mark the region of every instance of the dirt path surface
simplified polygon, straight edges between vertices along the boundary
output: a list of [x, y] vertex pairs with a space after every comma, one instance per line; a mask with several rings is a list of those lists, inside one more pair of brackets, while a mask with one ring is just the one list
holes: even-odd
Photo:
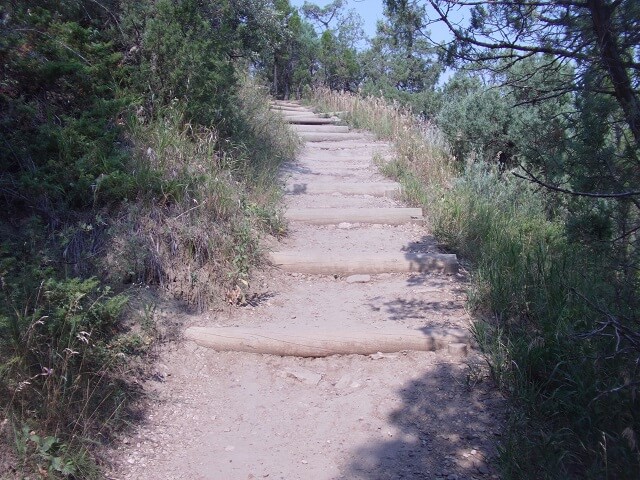
[[[445, 479], [452, 480], [498, 478], [494, 467], [495, 449], [502, 427], [504, 401], [484, 376], [481, 360], [472, 349], [466, 357], [460, 349], [302, 358], [238, 352], [219, 352], [185, 340], [165, 347], [153, 378], [146, 386], [150, 404], [146, 417], [115, 454], [118, 459], [109, 476], [114, 479], [311, 479]], [[186, 325], [272, 329], [303, 328], [312, 331], [409, 329], [468, 328], [469, 318], [464, 309], [466, 283], [464, 274], [447, 275], [430, 271], [353, 276], [337, 267], [334, 275], [305, 274], [283, 268], [270, 268], [258, 282], [262, 292], [250, 306], [235, 308], [228, 313], [189, 318]], [[341, 186], [390, 183], [378, 174], [372, 158], [391, 154], [391, 147], [364, 133], [338, 131], [330, 126], [323, 130], [323, 125], [297, 127], [303, 137], [318, 140], [318, 133], [331, 132], [328, 140], [307, 142], [296, 163], [286, 167], [282, 175], [287, 185], [286, 206], [291, 209], [332, 207], [338, 213], [346, 208], [402, 207], [389, 193], [381, 196], [341, 193]], [[301, 252], [323, 251], [330, 260], [332, 254], [370, 255], [373, 263], [379, 252], [397, 252], [400, 257], [411, 252], [438, 253], [437, 244], [417, 218], [399, 225], [341, 222], [336, 223], [317, 225], [292, 220], [289, 235], [282, 243], [271, 243], [272, 250]], [[288, 103], [282, 112], [296, 118], [296, 125], [313, 114]], [[316, 185], [332, 185], [335, 191], [313, 194]]]

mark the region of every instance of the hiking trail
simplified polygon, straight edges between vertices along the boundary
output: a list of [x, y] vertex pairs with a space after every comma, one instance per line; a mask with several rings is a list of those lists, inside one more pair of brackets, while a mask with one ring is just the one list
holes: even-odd
[[167, 345], [161, 353], [157, 371], [145, 387], [151, 401], [143, 420], [113, 454], [117, 459], [108, 477], [114, 479], [159, 479], [226, 480], [243, 479], [328, 480], [442, 479], [453, 480], [496, 478], [495, 445], [502, 432], [505, 402], [486, 376], [481, 358], [473, 348], [465, 304], [466, 278], [454, 255], [443, 253], [426, 228], [420, 209], [404, 207], [398, 200], [399, 185], [379, 175], [374, 159], [393, 156], [392, 144], [377, 141], [373, 135], [336, 124], [338, 118], [319, 115], [294, 102], [275, 101], [272, 108], [281, 112], [306, 143], [295, 161], [282, 169], [289, 234], [281, 241], [269, 240], [271, 264], [252, 284], [262, 292], [248, 306], [186, 318], [185, 340]]

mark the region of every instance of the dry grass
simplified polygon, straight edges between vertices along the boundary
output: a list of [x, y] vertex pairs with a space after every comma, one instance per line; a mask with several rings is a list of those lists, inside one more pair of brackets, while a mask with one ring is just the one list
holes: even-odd
[[395, 157], [389, 165], [381, 165], [383, 172], [400, 180], [403, 185], [407, 200], [414, 204], [419, 204], [438, 197], [438, 192], [448, 187], [454, 174], [453, 161], [448, 144], [442, 133], [435, 124], [418, 118], [407, 109], [396, 103], [389, 103], [385, 100], [377, 97], [361, 97], [355, 94], [335, 92], [324, 88], [316, 88], [307, 100], [324, 111], [335, 112], [342, 112], [342, 118], [354, 127], [368, 130], [374, 133], [381, 139], [391, 141], [395, 148]]
[[373, 131], [381, 138], [394, 142], [397, 157], [389, 162], [380, 160], [382, 172], [401, 181], [406, 199], [425, 207], [425, 216], [430, 219], [432, 231], [445, 245], [465, 258], [473, 268], [470, 306], [477, 316], [472, 330], [492, 371], [494, 379], [512, 401], [513, 408], [500, 450], [500, 465], [504, 478], [638, 478], [640, 463], [637, 435], [639, 424], [638, 368], [637, 315], [613, 287], [620, 281], [607, 256], [597, 255], [580, 243], [571, 242], [561, 216], [550, 218], [543, 194], [533, 186], [476, 159], [454, 166], [446, 142], [436, 126], [412, 117], [408, 111], [377, 98], [364, 98], [320, 89], [313, 92], [310, 102], [324, 110], [346, 112], [340, 116], [353, 126]]
[[284, 226], [279, 207], [280, 192], [277, 183], [277, 171], [283, 161], [293, 156], [298, 144], [297, 139], [280, 119], [269, 112], [267, 99], [250, 83], [243, 88], [242, 143], [221, 139], [214, 129], [196, 129], [184, 123], [180, 111], [173, 109], [167, 112], [163, 123], [150, 125], [138, 124], [131, 130], [139, 179], [144, 179], [150, 187], [145, 195], [121, 209], [119, 220], [114, 225], [105, 260], [105, 268], [112, 280], [158, 286], [173, 297], [200, 311], [224, 301], [241, 301], [248, 286], [250, 269], [262, 261], [258, 238], [262, 233], [281, 234]]

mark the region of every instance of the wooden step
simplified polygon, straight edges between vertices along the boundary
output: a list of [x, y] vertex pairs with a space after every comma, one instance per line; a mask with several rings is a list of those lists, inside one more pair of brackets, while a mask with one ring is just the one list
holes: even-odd
[[362, 139], [365, 138], [361, 133], [354, 132], [350, 133], [325, 132], [298, 132], [299, 137], [303, 140], [307, 142], [341, 141]]
[[410, 350], [415, 351], [434, 351], [454, 345], [466, 344], [470, 342], [470, 335], [466, 330], [450, 328], [429, 328], [414, 330], [392, 327], [382, 330], [333, 330], [332, 331], [295, 327], [285, 329], [226, 327], [189, 327], [184, 336], [202, 346], [212, 348], [218, 351], [234, 351], [285, 356], [310, 357], [322, 357], [339, 354], [353, 354], [368, 355], [378, 353], [391, 353]]
[[336, 118], [330, 118], [318, 117], [310, 115], [308, 116], [295, 116], [285, 117], [286, 121], [291, 124], [314, 125], [327, 125], [334, 124], [340, 120]]
[[304, 132], [325, 133], [329, 132], [340, 133], [349, 133], [349, 126], [331, 125], [300, 125], [294, 124], [290, 126], [294, 131], [299, 132]]
[[285, 189], [285, 193], [292, 194], [327, 194], [366, 195], [387, 197], [397, 195], [400, 191], [400, 185], [395, 182], [341, 183], [343, 182], [325, 181], [324, 182], [302, 183], [292, 183], [287, 185]]
[[388, 207], [386, 208], [290, 208], [285, 213], [285, 218], [291, 221], [297, 221], [315, 225], [319, 225], [338, 224], [342, 222], [353, 223], [380, 224], [397, 225], [407, 223], [423, 223], [422, 208], [398, 208]]
[[271, 252], [268, 256], [270, 262], [286, 271], [309, 274], [336, 275], [395, 273], [408, 273], [412, 272], [427, 273], [440, 273], [453, 274], [458, 271], [458, 262], [455, 254], [397, 252], [342, 253], [309, 250], [307, 251], [287, 251]]
[[283, 114], [284, 119], [287, 121], [291, 119], [308, 118], [326, 118], [324, 117], [320, 117], [316, 116], [311, 112], [294, 112], [296, 113], [291, 113]]
[[300, 101], [298, 100], [286, 100], [274, 99], [269, 102], [273, 105], [300, 105]]
[[284, 112], [294, 112], [301, 111], [313, 113], [312, 110], [302, 106], [273, 106], [272, 105], [271, 110], [275, 111]]

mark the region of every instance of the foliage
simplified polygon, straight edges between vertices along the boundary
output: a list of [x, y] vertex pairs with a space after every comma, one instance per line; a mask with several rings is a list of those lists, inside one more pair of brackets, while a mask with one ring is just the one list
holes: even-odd
[[401, 10], [385, 7], [385, 19], [378, 22], [376, 35], [371, 41], [370, 48], [364, 52], [362, 61], [364, 78], [362, 89], [365, 94], [382, 96], [390, 100], [397, 100], [404, 105], [411, 106], [413, 111], [426, 116], [432, 115], [436, 101], [435, 88], [441, 69], [436, 57], [436, 51], [422, 35], [424, 10], [415, 3]]
[[319, 46], [317, 36], [312, 26], [300, 17], [299, 13], [290, 6], [288, 0], [277, 3], [277, 8], [286, 26], [282, 41], [274, 47], [273, 51], [268, 55], [264, 55], [259, 63], [265, 77], [272, 87], [271, 92], [277, 98], [288, 98], [293, 94], [300, 98], [303, 88], [311, 84], [314, 78], [317, 67], [318, 52]]
[[129, 418], [139, 356], [142, 361], [156, 335], [152, 316], [142, 320], [126, 305], [125, 291], [134, 298], [137, 286], [153, 287], [153, 292], [186, 302], [184, 307], [199, 310], [227, 301], [240, 302], [250, 287], [250, 270], [262, 260], [257, 238], [264, 232], [281, 235], [285, 228], [278, 209], [277, 168], [298, 147], [296, 138], [276, 116], [269, 114], [265, 92], [244, 78], [250, 62], [268, 55], [282, 41], [281, 18], [273, 2], [258, 0], [123, 2], [117, 1], [40, 1], [4, 3], [0, 7], [0, 111], [0, 270], [4, 300], [0, 305], [0, 409], [12, 423], [25, 474], [47, 471], [50, 477], [93, 478], [100, 472], [92, 463], [94, 444], [106, 439]]
[[[23, 437], [18, 444], [25, 472], [34, 467], [30, 460], [33, 456], [34, 463], [61, 477], [82, 476], [84, 471], [93, 469], [82, 444], [86, 436], [109, 438], [112, 429], [127, 412], [127, 399], [135, 395], [125, 376], [132, 363], [131, 358], [145, 350], [149, 343], [143, 333], [129, 333], [121, 328], [121, 313], [127, 299], [124, 295], [113, 295], [108, 287], [101, 287], [96, 279], [43, 280], [37, 290], [23, 291], [21, 283], [15, 282], [11, 268], [2, 272], [3, 306], [0, 316], [0, 395], [4, 415], [14, 423], [14, 427]], [[39, 431], [52, 433], [44, 436], [34, 434], [22, 423], [28, 420]], [[11, 257], [4, 256], [5, 266]]]
[[[432, 124], [411, 128], [412, 117], [399, 115], [399, 106], [384, 106], [384, 102], [317, 90], [312, 100], [329, 109], [348, 110], [347, 119], [394, 141], [398, 154], [390, 161], [381, 161], [383, 171], [398, 178], [414, 200], [420, 201], [437, 237], [466, 260], [472, 268], [470, 303], [478, 318], [472, 328], [498, 383], [515, 407], [506, 436], [500, 447], [502, 472], [508, 478], [636, 478], [640, 470], [637, 434], [640, 428], [638, 397], [638, 341], [636, 289], [616, 266], [619, 250], [613, 242], [602, 242], [602, 215], [616, 206], [601, 200], [591, 211], [590, 231], [574, 223], [578, 218], [567, 207], [492, 164], [470, 158], [456, 169], [451, 168], [445, 143], [437, 132], [422, 136], [423, 147], [406, 149], [415, 142], [414, 131], [438, 131]], [[402, 155], [408, 151], [421, 152], [417, 155]], [[398, 123], [398, 118], [405, 118], [407, 123]]]
[[545, 61], [541, 59], [532, 58], [518, 64], [513, 70], [517, 70], [517, 75], [529, 74], [528, 89], [501, 86], [493, 82], [488, 82], [479, 75], [459, 70], [444, 86], [442, 92], [442, 103], [435, 120], [445, 133], [454, 150], [454, 154], [460, 161], [473, 155], [491, 162], [497, 162], [504, 168], [512, 168], [522, 165], [544, 168], [549, 175], [560, 173], [566, 152], [569, 123], [567, 115], [573, 109], [571, 94], [560, 95], [548, 100], [529, 103], [529, 92], [547, 88], [558, 79], [548, 75], [542, 77], [540, 67]]
[[364, 35], [362, 31], [362, 20], [354, 10], [346, 11], [346, 2], [342, 0], [335, 0], [324, 7], [320, 7], [312, 3], [305, 2], [302, 8], [305, 17], [319, 28], [320, 42], [318, 54], [318, 60], [320, 67], [318, 71], [318, 80], [325, 86], [333, 90], [350, 91], [356, 91], [361, 79], [361, 72], [356, 48], [357, 44]]

